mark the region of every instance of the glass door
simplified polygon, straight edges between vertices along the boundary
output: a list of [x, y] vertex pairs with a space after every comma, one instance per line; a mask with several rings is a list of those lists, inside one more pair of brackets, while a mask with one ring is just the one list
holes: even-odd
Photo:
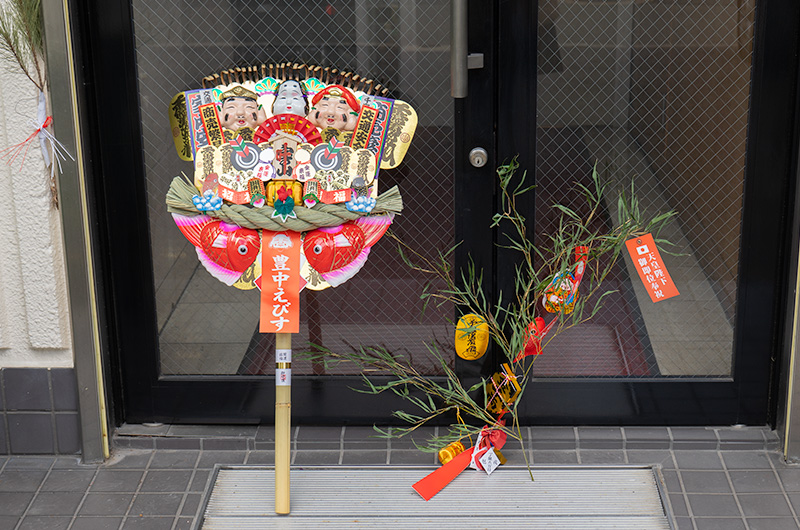
[[[217, 281], [199, 262], [193, 245], [181, 234], [164, 205], [165, 195], [174, 176], [193, 172], [192, 163], [182, 161], [176, 154], [168, 121], [167, 106], [176, 93], [201, 87], [205, 77], [242, 67], [265, 68], [270, 75], [297, 78], [324, 77], [324, 82], [347, 85], [357, 78], [384, 87], [388, 96], [408, 103], [416, 110], [419, 125], [404, 161], [398, 168], [379, 172], [382, 191], [398, 185], [405, 207], [390, 229], [405, 243], [431, 257], [454, 246], [453, 108], [449, 92], [449, 1], [376, 1], [168, 3], [134, 0], [129, 5], [131, 49], [136, 68], [129, 82], [135, 86], [141, 133], [142, 168], [135, 178], [144, 181], [135, 223], [149, 240], [149, 263], [141, 263], [153, 276], [142, 275], [136, 289], [153, 303], [152, 322], [132, 315], [142, 324], [139, 349], [123, 341], [122, 366], [126, 421], [258, 421], [271, 416], [274, 369], [274, 335], [258, 333], [259, 291], [239, 290]], [[435, 378], [443, 369], [430, 355], [427, 343], [452, 344], [452, 306], [424, 308], [420, 296], [427, 278], [405, 266], [392, 239], [384, 237], [370, 252], [368, 261], [355, 277], [338, 287], [321, 290], [304, 289], [301, 295], [301, 331], [293, 339], [293, 350], [381, 348], [408, 359], [421, 373]], [[361, 399], [348, 388], [360, 386], [360, 370], [349, 364], [330, 366], [294, 358], [294, 416], [301, 421], [339, 421], [388, 417], [391, 411], [382, 400]], [[108, 191], [123, 194], [119, 187]]]
[[[158, 3], [149, 0], [86, 3], [80, 23], [85, 25], [91, 118], [98, 165], [93, 183], [97, 195], [112, 346], [118, 351], [117, 416], [131, 422], [268, 422], [273, 413], [272, 342], [257, 332], [258, 295], [229, 288], [207, 274], [165, 210], [164, 197], [171, 178], [192, 168], [176, 156], [165, 110], [174, 93], [200, 86], [202, 78], [235, 67], [287, 62], [300, 71], [314, 64], [377, 81], [417, 110], [420, 125], [402, 167], [381, 174], [382, 183], [400, 186], [405, 208], [391, 229], [406, 243], [431, 256], [460, 242], [453, 259], [457, 271], [471, 259], [483, 270], [484, 289], [495, 299], [512, 288], [513, 257], [496, 245], [502, 235], [489, 227], [498, 205], [494, 168], [516, 156], [538, 186], [520, 206], [540, 244], [555, 227], [550, 204], [576, 202], [575, 183], [585, 183], [595, 162], [612, 191], [634, 185], [647, 212], [678, 210], [678, 218], [665, 236], [677, 245], [664, 261], [682, 294], [656, 305], [649, 301], [630, 263], [621, 259], [606, 287], [615, 291], [595, 319], [557, 338], [537, 361], [522, 406], [526, 421], [557, 424], [763, 424], [769, 417], [770, 361], [780, 346], [774, 322], [782, 312], [781, 276], [787, 240], [781, 223], [789, 205], [791, 148], [779, 140], [791, 137], [791, 115], [779, 102], [790, 102], [797, 65], [764, 62], [763, 57], [779, 57], [781, 6], [766, 10], [757, 26], [753, 2], [650, 2], [571, 0], [468, 2], [467, 97], [450, 98], [450, 1], [385, 1]], [[391, 240], [382, 240], [357, 276], [340, 287], [301, 294], [302, 326], [294, 349], [383, 347], [403, 355], [427, 376], [438, 377], [441, 368], [431, 361], [426, 344], [434, 341], [466, 380], [492, 374], [501, 361], [495, 352], [473, 363], [456, 358], [452, 350], [454, 307], [423, 310], [419, 296], [426, 280], [403, 265]], [[293, 417], [302, 422], [384, 422], [403, 403], [384, 395], [366, 398], [349, 389], [361, 385], [358, 373], [347, 365], [331, 370], [310, 362], [295, 364]], [[487, 165], [471, 166], [467, 154], [478, 146], [488, 151]], [[609, 200], [598, 224], [613, 227], [616, 203]], [[752, 135], [758, 124], [769, 124], [768, 134]], [[762, 82], [777, 72], [779, 82]]]
[[[650, 216], [675, 209], [678, 217], [659, 235], [675, 244], [662, 257], [681, 295], [653, 304], [629, 257], [619, 260], [602, 287], [612, 292], [594, 318], [556, 337], [533, 365], [534, 380], [528, 387], [523, 407], [528, 422], [561, 424], [602, 423], [664, 424], [765, 423], [768, 417], [770, 354], [779, 343], [771, 336], [769, 316], [758, 312], [764, 302], [779, 312], [780, 295], [777, 276], [769, 288], [757, 294], [752, 290], [765, 263], [749, 268], [754, 261], [752, 226], [766, 222], [779, 231], [780, 216], [762, 216], [766, 194], [755, 183], [755, 173], [781, 187], [791, 181], [789, 172], [769, 177], [758, 171], [760, 139], [752, 137], [752, 124], [761, 116], [763, 100], [757, 80], [764, 71], [754, 58], [755, 3], [712, 1], [680, 2], [561, 0], [540, 0], [537, 4], [524, 2], [497, 3], [496, 99], [498, 111], [495, 159], [500, 162], [519, 154], [521, 167], [532, 173], [536, 187], [524, 208], [536, 243], [544, 247], [558, 226], [557, 202], [579, 212], [583, 197], [577, 185], [589, 185], [594, 164], [609, 190], [603, 214], [595, 220], [598, 229], [612, 229], [617, 217], [617, 194], [635, 188], [641, 210]], [[513, 293], [511, 258], [498, 249], [496, 290]], [[783, 200], [778, 193], [766, 199], [779, 206]], [[485, 81], [483, 73], [470, 80], [477, 85]], [[772, 246], [769, 254], [776, 257], [781, 246]], [[756, 37], [756, 52], [766, 42]]]

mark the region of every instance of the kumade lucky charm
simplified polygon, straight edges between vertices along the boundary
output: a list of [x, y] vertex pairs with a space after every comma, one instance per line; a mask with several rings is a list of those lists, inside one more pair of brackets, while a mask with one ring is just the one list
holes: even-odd
[[291, 387], [291, 333], [299, 333], [300, 313], [299, 294], [302, 289], [321, 290], [348, 282], [364, 267], [373, 246], [379, 241], [404, 206], [397, 186], [384, 191], [379, 185], [379, 172], [398, 167], [406, 154], [417, 125], [417, 114], [408, 103], [388, 97], [387, 91], [369, 79], [311, 66], [293, 67], [270, 65], [224, 72], [204, 79], [202, 87], [179, 93], [169, 103], [169, 120], [179, 158], [193, 162], [192, 180], [175, 176], [166, 195], [167, 207], [181, 233], [194, 248], [200, 263], [210, 275], [231, 287], [243, 290], [260, 290], [260, 332], [276, 334], [275, 469], [275, 511], [280, 514], [289, 514], [289, 456]]
[[194, 246], [202, 266], [214, 277], [232, 287], [245, 290], [261, 288], [263, 231], [301, 233], [299, 289], [320, 290], [349, 281], [364, 266], [372, 246], [379, 240], [402, 209], [402, 200], [396, 187], [384, 192], [379, 188], [379, 172], [399, 166], [416, 129], [417, 116], [410, 104], [389, 98], [370, 81], [347, 87], [330, 74], [324, 81], [314, 76], [298, 76], [297, 69], [282, 78], [280, 69], [262, 66], [263, 76], [249, 80], [226, 83], [217, 75], [218, 85], [184, 91], [174, 97], [168, 109], [176, 148], [181, 158], [194, 163], [192, 184], [176, 176], [167, 195], [167, 205], [179, 229]]

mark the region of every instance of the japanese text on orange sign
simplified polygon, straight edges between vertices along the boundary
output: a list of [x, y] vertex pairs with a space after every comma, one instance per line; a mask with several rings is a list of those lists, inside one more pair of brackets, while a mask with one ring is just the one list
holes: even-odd
[[626, 241], [626, 246], [635, 267], [653, 302], [664, 300], [678, 295], [679, 293], [675, 285], [665, 267], [651, 234], [648, 234]]
[[299, 333], [299, 294], [301, 235], [296, 232], [274, 232], [262, 230], [262, 267], [260, 321], [259, 329], [261, 333]]

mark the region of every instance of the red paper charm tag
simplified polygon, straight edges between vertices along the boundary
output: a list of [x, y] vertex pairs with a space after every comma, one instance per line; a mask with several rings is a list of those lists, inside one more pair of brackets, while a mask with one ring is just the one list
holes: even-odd
[[291, 231], [277, 232], [262, 230], [262, 263], [260, 325], [259, 329], [261, 333], [299, 333], [300, 252], [302, 245], [300, 233]]
[[626, 246], [635, 267], [653, 302], [664, 300], [678, 295], [679, 293], [664, 265], [654, 241], [652, 235], [648, 234], [626, 241]]

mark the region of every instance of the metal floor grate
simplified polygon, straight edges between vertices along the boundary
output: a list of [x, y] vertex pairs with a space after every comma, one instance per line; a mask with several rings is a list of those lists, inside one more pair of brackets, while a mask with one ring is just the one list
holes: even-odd
[[296, 467], [292, 469], [291, 515], [279, 516], [274, 514], [274, 473], [272, 467], [222, 466], [217, 468], [207, 496], [203, 520], [200, 525], [201, 530], [225, 529], [310, 528], [323, 525], [327, 528], [377, 527], [394, 528], [485, 528], [502, 526], [538, 529], [623, 529], [640, 530], [672, 528], [661, 494], [660, 480], [655, 468], [630, 466], [533, 466], [534, 483], [525, 467], [505, 466], [493, 475], [467, 470], [429, 502], [423, 501], [410, 486], [433, 469], [429, 467]]

